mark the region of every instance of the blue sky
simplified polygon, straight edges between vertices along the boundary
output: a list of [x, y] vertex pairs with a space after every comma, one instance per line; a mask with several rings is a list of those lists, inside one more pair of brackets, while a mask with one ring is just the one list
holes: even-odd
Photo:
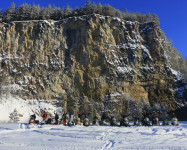
[[[158, 16], [160, 21], [160, 25], [161, 29], [166, 33], [167, 38], [172, 39], [174, 47], [175, 47], [179, 50], [183, 57], [187, 58], [187, 37], [186, 39], [187, 31], [187, 0], [91, 0], [91, 2], [106, 4], [109, 4], [118, 9], [126, 10], [124, 9], [126, 9], [131, 12], [138, 12], [143, 13], [145, 14], [149, 12], [153, 14], [155, 12]], [[40, 4], [40, 6], [48, 6], [49, 4], [53, 5], [54, 4], [61, 7], [65, 6], [68, 4], [73, 8], [76, 6], [80, 7], [81, 6], [87, 2], [87, 0], [6, 0], [2, 2], [1, 1], [0, 7], [4, 10], [8, 8], [10, 6], [11, 2], [15, 2], [17, 8], [17, 6], [26, 2], [31, 4], [35, 3], [36, 4]]]

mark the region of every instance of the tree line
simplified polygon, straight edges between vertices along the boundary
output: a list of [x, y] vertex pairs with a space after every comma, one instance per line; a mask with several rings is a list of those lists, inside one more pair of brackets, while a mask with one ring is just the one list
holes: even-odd
[[76, 7], [73, 9], [68, 5], [65, 7], [61, 8], [54, 5], [53, 6], [49, 5], [48, 7], [42, 7], [42, 8], [38, 5], [33, 4], [32, 6], [29, 4], [25, 3], [16, 7], [14, 3], [12, 3], [10, 7], [4, 11], [0, 9], [0, 22], [5, 22], [7, 23], [13, 21], [34, 20], [46, 20], [50, 19], [55, 20], [60, 20], [69, 17], [87, 15], [95, 13], [98, 14], [106, 16], [117, 17], [129, 21], [139, 21], [140, 23], [148, 21], [154, 21], [158, 23], [159, 25], [159, 20], [156, 14], [151, 15], [150, 13], [146, 14], [136, 13], [131, 13], [126, 10], [125, 11], [121, 11], [117, 9], [114, 8], [108, 4], [107, 5], [103, 5], [100, 3], [97, 4], [95, 3], [92, 4], [90, 0], [88, 0], [86, 4], [81, 7], [80, 8]]

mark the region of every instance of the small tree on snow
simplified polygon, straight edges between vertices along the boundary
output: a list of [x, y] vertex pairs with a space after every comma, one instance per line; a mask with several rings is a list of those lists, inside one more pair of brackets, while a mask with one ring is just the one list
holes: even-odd
[[11, 113], [10, 114], [9, 119], [10, 117], [10, 120], [14, 122], [18, 122], [19, 120], [18, 114], [16, 109], [13, 109], [15, 110]]

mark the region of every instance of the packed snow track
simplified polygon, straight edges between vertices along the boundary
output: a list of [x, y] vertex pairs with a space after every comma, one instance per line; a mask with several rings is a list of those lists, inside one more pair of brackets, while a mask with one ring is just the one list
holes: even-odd
[[37, 150], [35, 149], [43, 150], [52, 150], [50, 149], [59, 150], [103, 150], [136, 149], [148, 149], [181, 150], [187, 150], [187, 122], [180, 122], [180, 126], [162, 126], [140, 127], [120, 127], [98, 126], [92, 126], [88, 127], [80, 126], [75, 126], [69, 127], [61, 125], [31, 125], [14, 123], [10, 124], [0, 124], [0, 150]]

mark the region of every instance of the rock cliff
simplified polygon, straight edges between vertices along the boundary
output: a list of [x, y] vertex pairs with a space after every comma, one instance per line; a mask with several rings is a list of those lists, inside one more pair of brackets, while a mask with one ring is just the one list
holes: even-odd
[[[11, 84], [14, 90], [9, 89], [12, 94], [18, 95], [24, 99], [43, 99], [49, 100], [58, 99], [60, 104], [67, 111], [76, 113], [87, 112], [95, 113], [108, 109], [114, 114], [123, 113], [124, 109], [123, 101], [124, 97], [130, 97], [139, 102], [142, 98], [151, 104], [157, 103], [161, 103], [166, 106], [169, 110], [173, 110], [177, 108], [180, 102], [176, 95], [181, 93], [184, 94], [185, 88], [177, 94], [178, 82], [182, 83], [180, 73], [172, 69], [167, 58], [167, 43], [164, 34], [155, 22], [150, 22], [141, 23], [137, 22], [125, 21], [118, 18], [107, 17], [95, 14], [87, 16], [73, 17], [58, 21], [47, 20], [41, 21], [16, 21], [8, 24], [4, 23], [0, 24], [0, 57], [1, 67], [0, 65], [1, 87]], [[8, 92], [7, 88], [4, 92]]]

